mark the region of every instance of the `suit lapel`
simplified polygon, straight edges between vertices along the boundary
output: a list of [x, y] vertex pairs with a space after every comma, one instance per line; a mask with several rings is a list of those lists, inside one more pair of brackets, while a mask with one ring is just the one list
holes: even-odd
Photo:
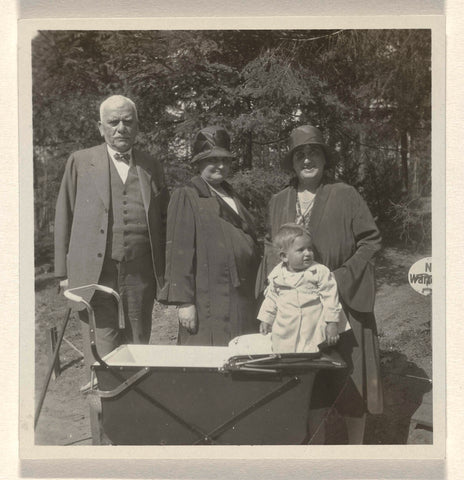
[[109, 209], [110, 199], [110, 193], [109, 156], [107, 151], [106, 144], [102, 144], [95, 149], [90, 160], [91, 175], [96, 185], [97, 190], [101, 198], [105, 208]]
[[149, 211], [150, 203], [152, 197], [151, 193], [151, 189], [153, 188], [155, 196], [158, 189], [154, 182], [152, 182], [152, 172], [144, 155], [143, 155], [137, 150], [133, 149], [133, 155], [135, 160], [141, 191], [144, 207], [147, 213]]

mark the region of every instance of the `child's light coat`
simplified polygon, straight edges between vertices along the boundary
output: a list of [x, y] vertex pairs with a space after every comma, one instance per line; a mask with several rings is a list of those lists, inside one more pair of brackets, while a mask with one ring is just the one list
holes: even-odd
[[269, 284], [265, 292], [265, 298], [258, 315], [258, 319], [272, 326], [272, 341], [273, 351], [277, 353], [292, 352], [318, 352], [318, 345], [326, 339], [326, 323], [335, 322], [339, 324], [338, 332], [340, 333], [350, 328], [339, 301], [337, 286], [334, 276], [324, 265], [315, 262], [307, 269], [301, 272], [289, 272], [283, 263], [279, 263], [268, 276]]

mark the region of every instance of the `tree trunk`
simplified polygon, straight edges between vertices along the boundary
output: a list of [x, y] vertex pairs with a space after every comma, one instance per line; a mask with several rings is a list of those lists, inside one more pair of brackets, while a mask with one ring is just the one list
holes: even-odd
[[408, 135], [406, 130], [402, 130], [400, 138], [400, 143], [401, 141], [400, 148], [401, 158], [402, 176], [403, 184], [402, 189], [403, 193], [407, 193], [409, 188], [408, 175], [408, 159], [409, 155], [408, 144]]
[[34, 238], [35, 244], [38, 240], [39, 234], [39, 226], [38, 222], [39, 210], [39, 196], [38, 177], [38, 173], [37, 160], [36, 155], [34, 155], [33, 170], [33, 177], [34, 199]]
[[413, 138], [409, 134], [410, 155], [409, 155], [411, 162], [412, 169], [411, 178], [411, 185], [410, 187], [413, 197], [420, 196], [420, 191], [418, 177], [418, 160], [419, 162], [417, 151], [415, 147], [416, 146]]
[[47, 215], [48, 193], [48, 159], [47, 155], [43, 155], [43, 178], [39, 187], [41, 194], [42, 199], [38, 226], [41, 233], [43, 234], [49, 230], [49, 225], [47, 225], [48, 216]]

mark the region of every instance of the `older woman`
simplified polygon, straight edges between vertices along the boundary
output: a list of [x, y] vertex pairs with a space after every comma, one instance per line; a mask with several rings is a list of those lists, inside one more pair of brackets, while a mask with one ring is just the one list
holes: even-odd
[[226, 181], [233, 156], [230, 150], [230, 137], [222, 127], [212, 126], [201, 130], [194, 139], [192, 164], [197, 168], [199, 175], [193, 177], [187, 185], [174, 191], [168, 209], [166, 267], [166, 282], [160, 301], [178, 305], [179, 332], [178, 343], [193, 345], [226, 345], [235, 336], [258, 331], [254, 287], [260, 257], [252, 217]]
[[[325, 172], [331, 165], [331, 154], [318, 129], [307, 124], [293, 130], [290, 139], [290, 150], [283, 163], [283, 168], [294, 173], [295, 177], [288, 187], [272, 197], [269, 208], [269, 231], [258, 283], [262, 288], [267, 274], [278, 261], [270, 241], [283, 223], [295, 222], [303, 225], [311, 232], [315, 259], [329, 268], [333, 273], [337, 282], [340, 298], [352, 330], [342, 334], [338, 348], [349, 366], [349, 379], [330, 374], [319, 375], [315, 383], [312, 407], [313, 411], [335, 403], [338, 410], [345, 418], [349, 443], [358, 444], [363, 442], [366, 410], [372, 413], [381, 413], [384, 405], [380, 380], [378, 344], [375, 319], [373, 313], [375, 289], [373, 257], [380, 248], [380, 235], [366, 203], [354, 188], [343, 183], [329, 183], [325, 177]], [[323, 424], [318, 427], [319, 442], [323, 441], [325, 428]]]

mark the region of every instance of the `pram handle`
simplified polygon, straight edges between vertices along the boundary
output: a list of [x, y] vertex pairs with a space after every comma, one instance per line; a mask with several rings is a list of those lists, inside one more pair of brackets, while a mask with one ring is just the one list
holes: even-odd
[[84, 305], [89, 315], [89, 331], [91, 351], [97, 361], [103, 366], [107, 366], [105, 362], [102, 359], [97, 350], [96, 341], [96, 328], [94, 311], [91, 305], [81, 296], [76, 293], [91, 289], [103, 292], [113, 296], [116, 299], [118, 307], [118, 323], [119, 329], [124, 329], [125, 325], [124, 312], [120, 296], [116, 291], [109, 287], [96, 284], [90, 284], [83, 286], [77, 287], [65, 290], [64, 295], [67, 299]]
[[237, 355], [229, 358], [223, 367], [224, 371], [237, 372], [242, 371], [272, 373], [288, 371], [293, 371], [317, 370], [321, 368], [332, 369], [339, 369], [346, 368], [346, 364], [341, 357], [334, 349], [327, 353], [320, 352], [310, 353], [293, 353], [281, 354], [259, 355]]

